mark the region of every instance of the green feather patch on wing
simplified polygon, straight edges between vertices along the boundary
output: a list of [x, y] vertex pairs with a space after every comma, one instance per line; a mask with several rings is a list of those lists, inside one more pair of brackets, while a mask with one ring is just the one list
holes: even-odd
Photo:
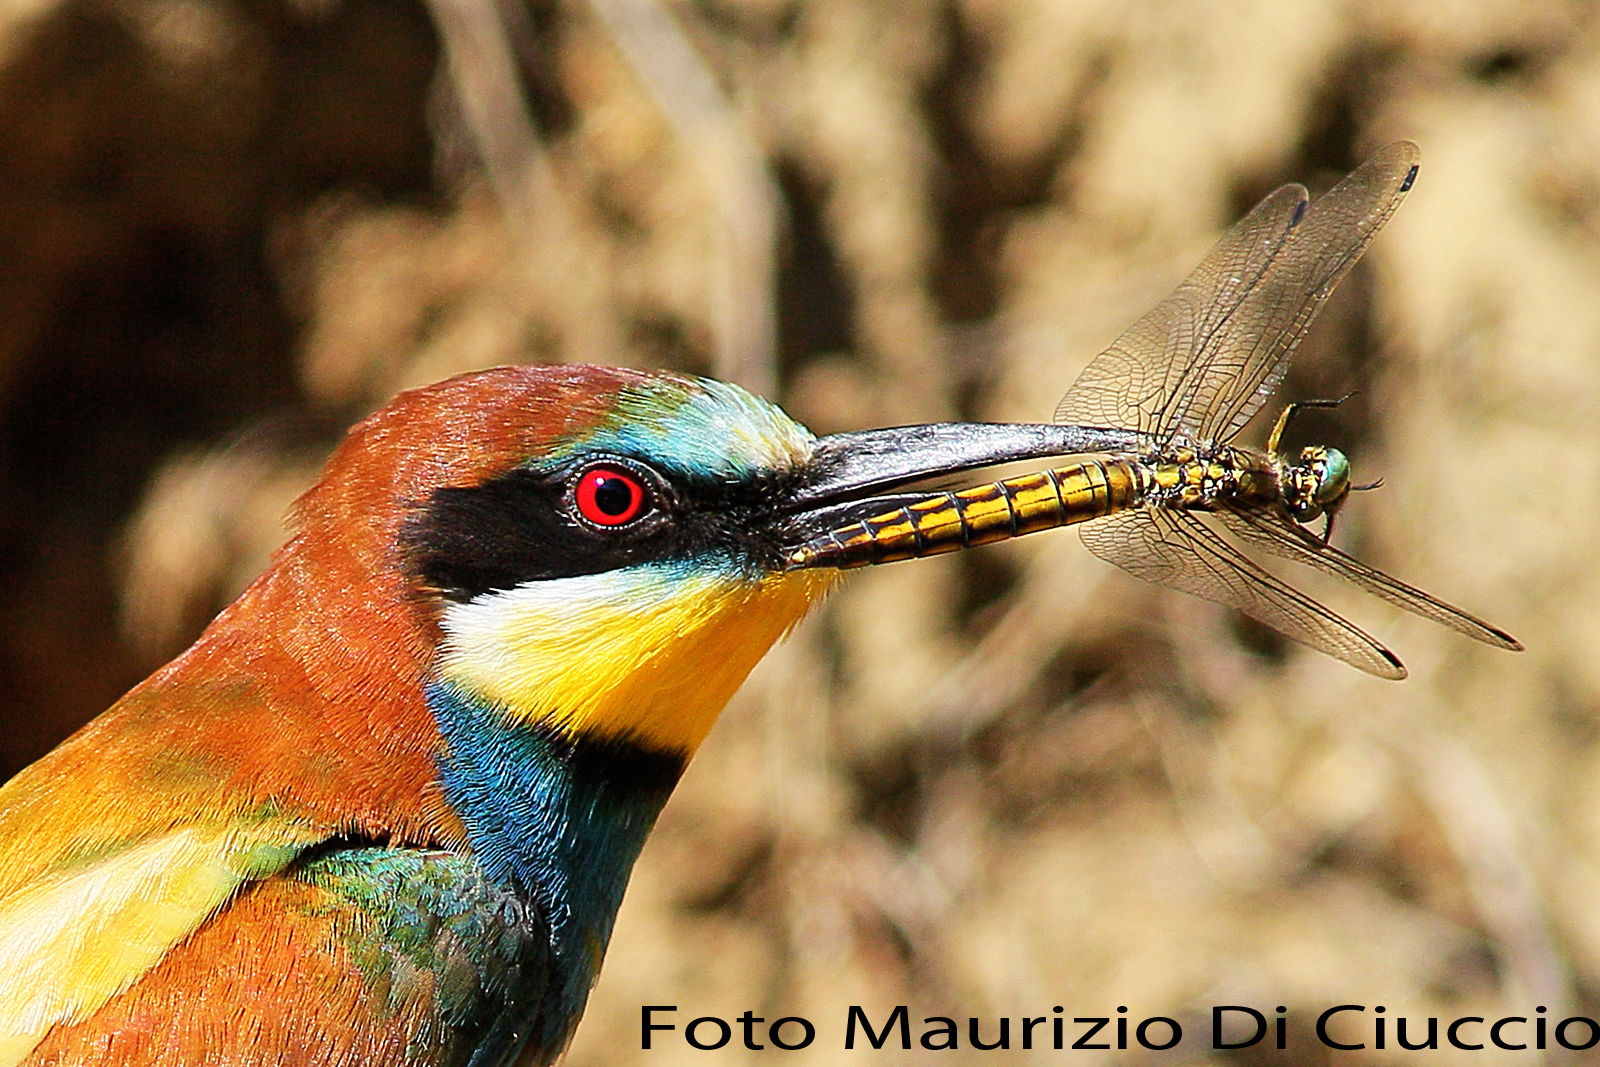
[[338, 912], [344, 949], [372, 992], [396, 1014], [427, 989], [439, 1021], [466, 1047], [475, 1047], [488, 1033], [543, 997], [552, 959], [547, 927], [530, 906], [511, 892], [488, 881], [474, 858], [443, 852], [372, 848], [335, 852], [296, 869], [291, 876], [322, 888], [328, 896], [325, 910]]

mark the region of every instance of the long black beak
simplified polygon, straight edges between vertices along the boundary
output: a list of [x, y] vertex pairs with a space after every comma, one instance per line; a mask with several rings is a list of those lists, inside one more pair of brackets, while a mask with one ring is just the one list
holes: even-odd
[[[793, 547], [787, 556], [789, 568], [860, 565], [864, 559], [846, 563], [802, 552], [803, 547], [845, 526], [929, 500], [929, 492], [893, 493], [896, 488], [1000, 464], [1086, 454], [1136, 451], [1138, 436], [1127, 430], [1046, 424], [986, 423], [937, 423], [841, 433], [816, 440], [805, 480], [782, 506], [789, 519], [783, 525], [784, 539]], [[955, 540], [930, 551], [954, 550], [965, 542]]]

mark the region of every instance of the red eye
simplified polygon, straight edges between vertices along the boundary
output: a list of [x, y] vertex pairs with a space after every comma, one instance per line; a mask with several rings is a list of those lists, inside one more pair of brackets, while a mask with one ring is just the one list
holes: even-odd
[[613, 467], [595, 467], [583, 473], [577, 484], [575, 495], [577, 509], [584, 519], [601, 526], [614, 527], [623, 525], [637, 518], [644, 509], [646, 496], [644, 488], [633, 475]]

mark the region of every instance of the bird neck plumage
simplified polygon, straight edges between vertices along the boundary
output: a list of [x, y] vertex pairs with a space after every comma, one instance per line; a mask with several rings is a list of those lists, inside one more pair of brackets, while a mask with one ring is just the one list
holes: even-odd
[[687, 754], [649, 748], [629, 740], [565, 736], [547, 727], [513, 721], [492, 704], [453, 682], [436, 679], [426, 687], [426, 697], [444, 742], [437, 759], [445, 799], [465, 825], [468, 842], [487, 876], [536, 906], [547, 923], [559, 973], [545, 995], [558, 1001], [561, 1009], [544, 1018], [576, 1020], [598, 971], [634, 861], [687, 762]]

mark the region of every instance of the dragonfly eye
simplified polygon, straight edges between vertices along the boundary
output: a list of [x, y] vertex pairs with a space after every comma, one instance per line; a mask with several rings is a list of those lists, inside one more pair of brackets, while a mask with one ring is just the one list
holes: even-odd
[[1318, 483], [1313, 497], [1324, 511], [1334, 511], [1343, 501], [1350, 491], [1350, 465], [1347, 457], [1336, 448], [1306, 448], [1302, 454], [1302, 462], [1308, 463], [1316, 476]]

